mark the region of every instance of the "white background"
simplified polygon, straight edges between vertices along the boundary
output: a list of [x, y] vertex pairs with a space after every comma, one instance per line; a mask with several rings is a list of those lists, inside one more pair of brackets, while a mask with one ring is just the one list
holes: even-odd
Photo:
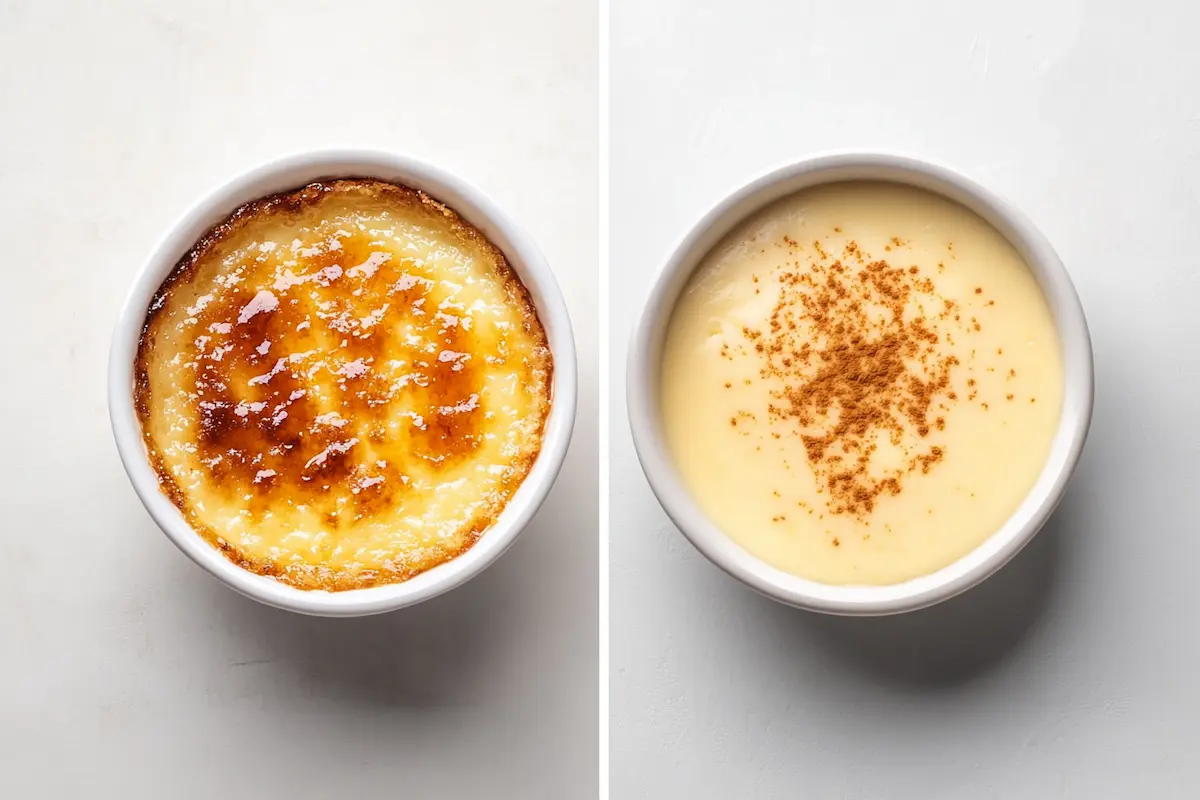
[[[1066, 798], [1194, 798], [1200, 704], [1200, 529], [1195, 516], [1200, 429], [1195, 398], [1200, 387], [1200, 49], [1195, 45], [1200, 5], [1181, 2], [779, 2], [775, 0], [612, 0], [611, 276], [612, 294], [612, 793], [614, 798]], [[806, 614], [763, 600], [704, 561], [668, 523], [639, 472], [624, 417], [624, 351], [631, 326], [660, 264], [688, 227], [729, 191], [770, 168], [822, 148], [891, 147], [946, 161], [1017, 202], [1049, 236], [1073, 275], [1093, 329], [1098, 394], [1090, 440], [1063, 506], [1027, 551], [985, 585], [946, 605], [904, 618], [849, 621]]]
[[[526, 0], [503, 2], [32, 2], [0, 2], [0, 340], [3, 345], [0, 462], [0, 797], [222, 798], [446, 797], [593, 798], [597, 783], [597, 251], [597, 11], [594, 3]], [[510, 552], [471, 584], [427, 604], [379, 618], [344, 621], [301, 618], [244, 600], [199, 571], [157, 531], [125, 479], [110, 436], [105, 405], [105, 363], [110, 330], [133, 274], [165, 228], [199, 196], [245, 168], [294, 150], [329, 146], [375, 146], [426, 158], [476, 183], [529, 230], [556, 270], [573, 317], [580, 356], [580, 424], [560, 480], [538, 517]]]

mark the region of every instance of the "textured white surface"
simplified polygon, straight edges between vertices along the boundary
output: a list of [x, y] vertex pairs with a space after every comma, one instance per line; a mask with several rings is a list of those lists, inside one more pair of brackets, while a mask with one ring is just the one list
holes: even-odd
[[[1049, 798], [1192, 797], [1200, 643], [1190, 622], [1200, 611], [1195, 585], [1200, 548], [1194, 514], [1198, 442], [1194, 397], [1200, 386], [1195, 229], [1200, 213], [1200, 52], [1193, 41], [1200, 10], [1194, 4], [1093, 2], [936, 3], [613, 0], [612, 53], [612, 491], [612, 785], [614, 798]], [[1063, 506], [1031, 547], [989, 582], [947, 605], [902, 618], [851, 621], [807, 615], [761, 599], [705, 562], [666, 521], [639, 472], [625, 425], [623, 360], [626, 338], [657, 268], [686, 229], [725, 193], [772, 166], [815, 150], [858, 146], [905, 150], [946, 161], [1017, 202], [1048, 235], [1074, 277], [1091, 324], [1096, 355], [1097, 400], [1091, 437]]]
[[379, 618], [340, 621], [297, 617], [244, 600], [202, 573], [163, 537], [140, 506], [119, 465], [104, 407], [105, 360], [111, 326], [132, 275], [164, 228], [195, 199], [232, 175], [282, 153], [311, 147], [364, 146], [398, 150], [432, 161], [473, 181], [528, 229], [556, 270], [572, 314], [580, 355], [580, 420], [596, 418], [597, 12], [590, 3], [209, 2], [80, 2], [0, 2], [0, 246], [4, 255], [0, 318], [7, 359], [0, 412], [6, 423], [0, 504], [0, 797], [209, 798], [451, 797], [592, 798], [597, 784], [597, 658], [596, 437], [594, 424], [580, 424], [558, 486], [517, 545], [477, 580], [427, 604]]

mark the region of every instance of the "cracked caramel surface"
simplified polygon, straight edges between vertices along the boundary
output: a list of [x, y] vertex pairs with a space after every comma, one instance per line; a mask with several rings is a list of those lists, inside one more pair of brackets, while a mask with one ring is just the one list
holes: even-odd
[[135, 365], [135, 399], [147, 447], [164, 491], [201, 535], [238, 565], [300, 588], [338, 591], [403, 581], [465, 552], [493, 522], [524, 479], [538, 454], [551, 402], [552, 357], [529, 296], [498, 249], [456, 214], [418, 191], [376, 180], [326, 181], [248, 204], [212, 230], [184, 257], [151, 302]]

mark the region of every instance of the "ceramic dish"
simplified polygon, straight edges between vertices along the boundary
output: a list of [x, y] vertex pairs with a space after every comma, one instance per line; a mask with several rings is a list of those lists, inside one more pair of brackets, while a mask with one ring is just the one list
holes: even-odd
[[[264, 165], [219, 187], [182, 216], [163, 237], [136, 276], [115, 328], [109, 361], [109, 404], [112, 427], [121, 459], [137, 494], [159, 527], [193, 561], [233, 589], [269, 605], [303, 613], [327, 616], [358, 616], [389, 611], [421, 602], [462, 584], [492, 563], [512, 544], [543, 501], [559, 471], [571, 437], [576, 405], [576, 365], [574, 344], [566, 307], [552, 272], [533, 241], [488, 198], [463, 180], [419, 161], [392, 154], [354, 150], [304, 153]], [[466, 552], [404, 582], [340, 592], [301, 590], [245, 570], [228, 560], [193, 529], [173, 503], [160, 490], [157, 476], [149, 461], [133, 399], [133, 370], [139, 339], [152, 297], [183, 255], [213, 226], [248, 201], [299, 187], [316, 180], [337, 177], [373, 178], [400, 183], [424, 192], [456, 211], [501, 250], [530, 294], [553, 355], [552, 403], [539, 455], [526, 478], [488, 530]]]
[[[628, 409], [634, 442], [643, 470], [665, 511], [691, 543], [719, 567], [763, 594], [799, 608], [841, 615], [884, 615], [914, 610], [946, 600], [978, 584], [1007, 563], [1034, 537], [1058, 504], [1082, 450], [1090, 422], [1094, 390], [1092, 351], [1084, 313], [1067, 271], [1047, 240], [1020, 211], [992, 192], [949, 168], [906, 156], [880, 153], [832, 153], [808, 158], [765, 175], [733, 193], [702, 218], [675, 249], [654, 286], [631, 342], [628, 360]], [[972, 210], [995, 228], [1017, 249], [1039, 284], [1053, 316], [1061, 349], [1064, 383], [1061, 417], [1044, 466], [1032, 489], [1007, 521], [977, 548], [955, 562], [931, 574], [894, 585], [833, 585], [817, 583], [773, 568], [736, 545], [697, 506], [674, 465], [664, 439], [660, 408], [660, 375], [665, 333], [677, 299], [701, 260], [733, 227], [770, 203], [815, 185], [856, 180], [884, 181], [911, 185], [943, 196]]]

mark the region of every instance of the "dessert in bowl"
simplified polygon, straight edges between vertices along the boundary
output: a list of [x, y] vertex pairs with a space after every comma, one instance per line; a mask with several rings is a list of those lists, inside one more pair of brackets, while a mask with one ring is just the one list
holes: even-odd
[[552, 276], [533, 243], [476, 190], [424, 164], [374, 153], [322, 153], [280, 161], [232, 183], [186, 216], [158, 249], [132, 292], [114, 340], [109, 388], [114, 428], [130, 478], [161, 527], [194, 559], [236, 588], [268, 603], [311, 613], [349, 615], [394, 609], [440, 593], [475, 574], [505, 550], [543, 499], [563, 459], [574, 410], [574, 353], [566, 314]]
[[683, 533], [717, 564], [766, 594], [798, 606], [836, 613], [875, 614], [910, 610], [947, 598], [990, 575], [1032, 537], [1058, 501], [1083, 444], [1092, 405], [1091, 353], [1084, 317], [1065, 270], [1043, 237], [1008, 204], [947, 168], [889, 155], [840, 154], [807, 160], [774, 173], [741, 190], [706, 217], [675, 252], [652, 296], [630, 349], [629, 405], [635, 444], [652, 487]]

